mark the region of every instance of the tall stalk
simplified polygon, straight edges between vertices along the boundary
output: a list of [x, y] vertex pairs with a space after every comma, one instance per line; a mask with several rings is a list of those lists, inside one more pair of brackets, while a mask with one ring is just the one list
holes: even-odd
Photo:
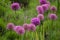
[[42, 24], [42, 40], [46, 39], [44, 37], [44, 26]]
[[[26, 21], [27, 19], [27, 5], [26, 8], [23, 9], [24, 13], [24, 23], [28, 22]], [[27, 32], [25, 32], [24, 36], [24, 40], [28, 39], [26, 38], [27, 36]]]
[[15, 9], [14, 13], [13, 17], [14, 15], [14, 20], [16, 20], [16, 16], [15, 18], [16, 14], [16, 10]]
[[[44, 40], [45, 39], [44, 36], [44, 30], [43, 21], [41, 21], [41, 26], [40, 24], [39, 30], [42, 30], [40, 31], [42, 32], [39, 31], [39, 40]], [[40, 28], [41, 28], [42, 29], [40, 29]]]
[[57, 0], [57, 12], [59, 12], [59, 7], [60, 3], [59, 5], [59, 0]]

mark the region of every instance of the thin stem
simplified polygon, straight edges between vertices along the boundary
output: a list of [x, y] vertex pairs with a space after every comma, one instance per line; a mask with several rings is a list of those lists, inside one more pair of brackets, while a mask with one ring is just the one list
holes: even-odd
[[40, 37], [41, 32], [40, 34], [41, 29], [41, 25], [40, 23], [38, 32], [39, 36], [39, 40], [42, 38], [40, 38], [41, 36]]
[[26, 23], [27, 17], [27, 8], [24, 8], [24, 23]]
[[24, 40], [26, 40], [27, 34], [27, 32], [25, 32], [24, 36]]
[[58, 5], [57, 6], [57, 12], [59, 12], [59, 7], [60, 3], [59, 5], [59, 0], [57, 0]]
[[41, 31], [41, 35], [40, 33], [41, 37], [41, 40], [42, 40], [46, 39], [44, 37], [44, 27], [42, 22]]
[[16, 15], [16, 11], [15, 9], [15, 13]]
[[32, 40], [34, 40], [34, 33], [32, 32], [33, 37]]
[[42, 40], [44, 40], [44, 26], [42, 24]]
[[13, 14], [14, 18], [15, 21], [16, 17], [15, 19], [16, 11], [16, 9], [14, 12], [14, 16]]
[[[52, 31], [51, 34], [54, 34], [52, 33], [53, 31], [53, 20], [51, 20], [51, 27]], [[52, 35], [51, 36], [52, 38]]]
[[44, 36], [44, 26], [42, 26], [43, 28], [43, 40], [45, 39]]
[[[24, 13], [24, 23], [26, 23], [27, 17], [27, 7], [23, 9]], [[27, 36], [27, 32], [25, 32], [24, 36], [24, 40], [28, 39], [26, 38]]]
[[23, 40], [23, 35], [19, 35], [19, 40]]
[[53, 19], [52, 22], [51, 26], [53, 27]]

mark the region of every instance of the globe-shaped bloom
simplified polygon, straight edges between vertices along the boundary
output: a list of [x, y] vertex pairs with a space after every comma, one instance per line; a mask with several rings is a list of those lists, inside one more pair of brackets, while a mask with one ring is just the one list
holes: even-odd
[[44, 14], [44, 10], [42, 6], [37, 6], [36, 9], [39, 15], [40, 14]]
[[57, 15], [55, 14], [49, 14], [48, 16], [50, 20], [56, 20], [57, 19]]
[[23, 27], [21, 26], [16, 26], [15, 28], [14, 26], [14, 30], [17, 34], [21, 35], [25, 33], [25, 31]]
[[51, 6], [50, 10], [54, 12], [58, 11], [57, 10], [56, 6]]
[[23, 24], [24, 29], [29, 31], [30, 29], [30, 28], [29, 24], [25, 23], [26, 24]]
[[47, 3], [47, 0], [39, 0], [40, 4], [42, 5]]
[[45, 12], [46, 11], [49, 9], [49, 4], [43, 4], [42, 6]]
[[36, 29], [35, 25], [33, 24], [29, 24], [30, 28], [30, 31], [35, 31]]
[[8, 31], [9, 30], [13, 30], [13, 29], [15, 25], [12, 23], [8, 23], [7, 26]]
[[41, 19], [39, 20], [42, 21], [44, 20], [44, 15], [42, 14], [38, 14], [37, 18]]
[[48, 0], [46, 4], [48, 4], [50, 8], [50, 3]]
[[16, 26], [12, 29], [15, 31], [16, 31], [22, 26]]
[[40, 19], [38, 18], [32, 18], [31, 21], [31, 23], [35, 25], [36, 26], [40, 24]]
[[14, 3], [12, 4], [11, 5], [11, 9], [14, 10], [18, 10], [20, 7], [19, 3]]

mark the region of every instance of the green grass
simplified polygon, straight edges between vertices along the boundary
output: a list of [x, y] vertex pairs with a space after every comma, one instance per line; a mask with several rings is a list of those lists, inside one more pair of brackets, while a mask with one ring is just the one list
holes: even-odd
[[[4, 17], [0, 18], [0, 25], [3, 29], [4, 30], [4, 34], [3, 35], [1, 33], [0, 34], [1, 35], [3, 36], [1, 36], [0, 37], [0, 40], [8, 40], [8, 38], [12, 39], [13, 40], [19, 40], [17, 39], [21, 40], [20, 39], [19, 37], [23, 38], [23, 40], [39, 40], [39, 35], [40, 37], [41, 39], [42, 35], [40, 34], [39, 34], [39, 27], [41, 29], [42, 26], [37, 26], [37, 28], [35, 32], [27, 32], [25, 39], [23, 35], [23, 37], [20, 36], [22, 35], [17, 35], [14, 31], [10, 31], [6, 30], [6, 27], [7, 23], [12, 22], [16, 25], [21, 25], [21, 27], [24, 23], [24, 14], [26, 14], [28, 18], [27, 18], [26, 22], [29, 23], [30, 23], [31, 18], [36, 17], [38, 14], [36, 10], [36, 6], [40, 5], [38, 0], [31, 0], [27, 9], [25, 9], [25, 11], [23, 11], [24, 9], [23, 8], [17, 11], [16, 10], [16, 15], [14, 11], [10, 9], [10, 2], [7, 8], [2, 6], [0, 6], [0, 10], [3, 10], [1, 11], [0, 12], [1, 14], [3, 11], [4, 10], [4, 14], [5, 12]], [[52, 22], [54, 22], [53, 25], [55, 26], [50, 25], [52, 24], [51, 20], [45, 20], [43, 24], [44, 28], [44, 30], [48, 36], [47, 36], [46, 40], [60, 40], [60, 9], [59, 12], [56, 13], [58, 17], [59, 18], [55, 21]], [[57, 0], [56, 1], [51, 3], [51, 5], [55, 5], [57, 8], [58, 3], [57, 5]], [[41, 30], [40, 30], [41, 33], [43, 31]], [[3, 9], [1, 9], [2, 7]], [[46, 15], [47, 17], [47, 14]], [[8, 19], [7, 20], [7, 18], [8, 18]], [[16, 18], [16, 19], [15, 20], [15, 18]]]

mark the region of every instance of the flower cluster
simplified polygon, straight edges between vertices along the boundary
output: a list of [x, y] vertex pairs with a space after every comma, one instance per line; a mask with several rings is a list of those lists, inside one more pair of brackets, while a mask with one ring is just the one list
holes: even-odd
[[[43, 21], [44, 20], [44, 13], [45, 13], [45, 11], [49, 10], [49, 7], [51, 11], [57, 11], [56, 7], [55, 6], [52, 6], [50, 5], [50, 2], [46, 0], [39, 0], [40, 3], [41, 5], [40, 5], [36, 7], [36, 9], [38, 14], [37, 17], [35, 17], [31, 19], [30, 24], [24, 23], [23, 26], [20, 26], [18, 25], [18, 26], [15, 26], [13, 23], [9, 23], [7, 24], [7, 28], [8, 30], [14, 30], [17, 34], [24, 34], [25, 33], [25, 31], [35, 31], [36, 30], [36, 26], [41, 25], [41, 21]], [[18, 10], [20, 8], [19, 3], [14, 3], [11, 5], [11, 8], [12, 10]], [[48, 14], [48, 16], [50, 20], [56, 20], [57, 19], [57, 15], [53, 13], [50, 14]], [[51, 7], [50, 7], [51, 6]]]
[[52, 20], [56, 20], [57, 19], [57, 15], [52, 13], [47, 16]]
[[11, 5], [11, 9], [14, 10], [18, 10], [20, 7], [19, 3], [14, 3], [12, 4]]
[[8, 31], [9, 30], [13, 30], [13, 29], [15, 25], [12, 23], [8, 23], [7, 26]]
[[24, 34], [25, 33], [25, 29], [21, 26], [16, 26], [13, 28], [16, 33], [19, 34]]
[[56, 12], [57, 10], [56, 6], [51, 6], [50, 10], [53, 12]]

